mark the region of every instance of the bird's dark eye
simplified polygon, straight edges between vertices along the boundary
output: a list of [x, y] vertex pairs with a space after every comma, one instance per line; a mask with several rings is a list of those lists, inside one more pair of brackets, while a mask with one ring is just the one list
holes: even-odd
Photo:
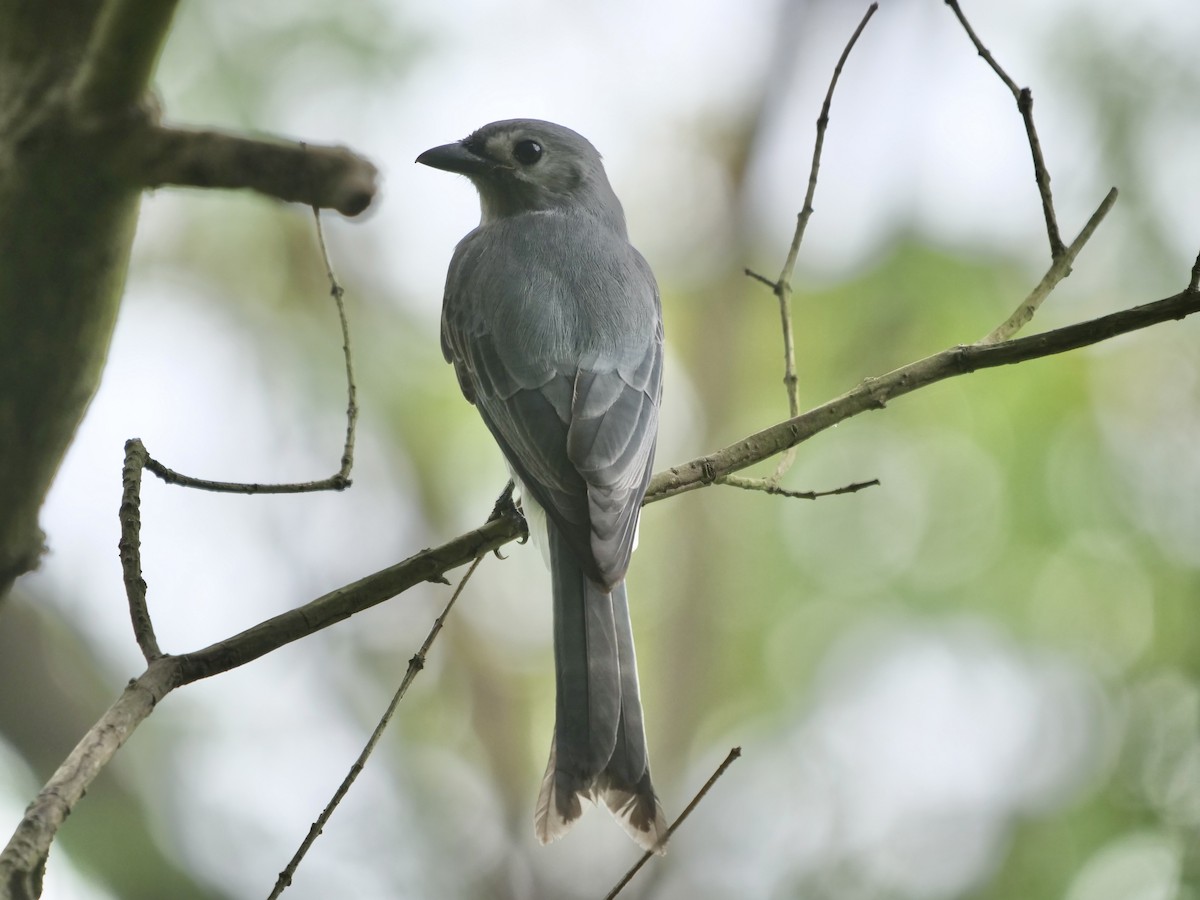
[[539, 161], [543, 153], [543, 147], [537, 142], [531, 139], [527, 139], [518, 142], [513, 149], [513, 156], [515, 160], [523, 165], [531, 165]]

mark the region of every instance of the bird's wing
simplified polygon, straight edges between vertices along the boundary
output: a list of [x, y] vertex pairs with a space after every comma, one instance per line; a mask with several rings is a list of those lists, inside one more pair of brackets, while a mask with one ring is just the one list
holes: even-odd
[[447, 359], [453, 363], [464, 394], [475, 404], [518, 478], [569, 540], [589, 576], [606, 587], [622, 580], [632, 552], [640, 506], [650, 478], [657, 432], [663, 356], [663, 340], [656, 285], [639, 256], [639, 279], [620, 282], [640, 296], [612, 298], [612, 304], [641, 303], [650, 311], [640, 318], [647, 333], [621, 335], [621, 340], [577, 354], [567, 352], [572, 340], [530, 340], [530, 333], [545, 323], [520, 323], [520, 316], [503, 314], [510, 307], [540, 315], [553, 315], [546, 297], [525, 297], [518, 303], [504, 291], [535, 289], [544, 282], [488, 271], [488, 258], [503, 258], [503, 254], [477, 255], [459, 251], [452, 263], [443, 315], [442, 344]]
[[628, 566], [635, 540], [641, 504], [651, 476], [658, 426], [658, 405], [661, 394], [662, 360], [661, 325], [657, 334], [623, 364], [607, 370], [580, 369], [575, 376], [571, 424], [568, 430], [567, 455], [586, 482], [590, 530], [590, 549], [606, 585], [620, 580]]

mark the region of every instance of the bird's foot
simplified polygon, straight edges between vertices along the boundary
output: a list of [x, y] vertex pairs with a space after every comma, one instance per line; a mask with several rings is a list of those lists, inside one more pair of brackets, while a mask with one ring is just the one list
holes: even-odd
[[[512, 519], [519, 522], [523, 526], [524, 533], [519, 542], [524, 544], [528, 539], [528, 529], [522, 512], [519, 505], [514, 499], [515, 485], [514, 481], [510, 479], [495, 503], [487, 521], [491, 522], [503, 519]], [[506, 558], [498, 548], [493, 551], [497, 558], [502, 559]]]
[[520, 516], [521, 514], [514, 499], [515, 484], [511, 478], [495, 502], [487, 521], [490, 522], [509, 517]]

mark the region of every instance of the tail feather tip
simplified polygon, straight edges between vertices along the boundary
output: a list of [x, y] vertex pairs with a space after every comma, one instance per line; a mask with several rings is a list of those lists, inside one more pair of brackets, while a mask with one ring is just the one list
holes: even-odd
[[542, 846], [553, 842], [567, 833], [582, 814], [581, 797], [597, 802], [601, 801], [629, 836], [643, 849], [661, 855], [665, 854], [668, 834], [667, 822], [661, 804], [648, 783], [635, 789], [595, 785], [561, 792], [552, 763], [544, 779], [535, 814], [535, 835]]

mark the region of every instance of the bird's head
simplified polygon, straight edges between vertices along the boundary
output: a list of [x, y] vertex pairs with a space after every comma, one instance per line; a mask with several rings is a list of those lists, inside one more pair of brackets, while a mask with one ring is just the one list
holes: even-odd
[[489, 123], [461, 141], [432, 148], [419, 155], [415, 162], [469, 177], [480, 193], [483, 223], [526, 212], [555, 209], [588, 211], [624, 229], [622, 209], [607, 180], [600, 155], [589, 141], [575, 131], [550, 122], [530, 119], [513, 119]]

